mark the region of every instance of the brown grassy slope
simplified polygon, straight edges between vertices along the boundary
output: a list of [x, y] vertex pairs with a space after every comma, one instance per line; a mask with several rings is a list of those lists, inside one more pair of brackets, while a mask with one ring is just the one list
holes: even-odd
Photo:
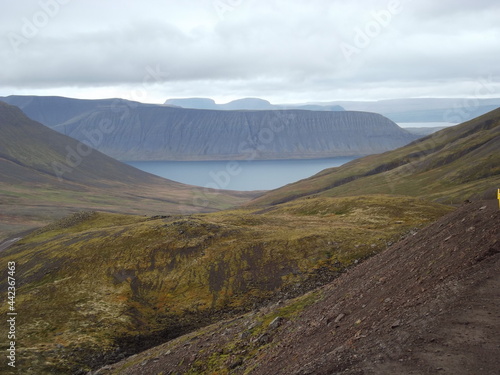
[[488, 203], [480, 202], [464, 206], [350, 270], [330, 284], [302, 297], [283, 303], [274, 304], [239, 318], [222, 322], [152, 349], [102, 370], [100, 374], [132, 375], [139, 374], [253, 374], [322, 375], [338, 373], [355, 375], [368, 374], [392, 375], [409, 374], [449, 374], [466, 375], [478, 373], [495, 374], [500, 366], [500, 343], [498, 334], [500, 327], [498, 292], [500, 281], [500, 212], [495, 201]]
[[[407, 232], [434, 220], [451, 209], [444, 206], [406, 197], [371, 196], [352, 198], [322, 198], [291, 202], [266, 213], [248, 209], [179, 217], [151, 218], [94, 213], [72, 217], [29, 236], [2, 253], [0, 268], [5, 268], [8, 261], [17, 261], [18, 295], [18, 309], [24, 320], [18, 324], [23, 334], [20, 367], [26, 370], [29, 362], [35, 374], [64, 374], [75, 368], [85, 369], [115, 358], [121, 353], [130, 354], [227, 316], [248, 310], [271, 298], [287, 298], [323, 284], [354, 263], [384, 249]], [[0, 279], [0, 290], [6, 290], [6, 285]]]
[[[0, 102], [0, 241], [9, 233], [48, 223], [54, 219], [82, 209], [95, 209], [125, 213], [182, 213], [205, 212], [226, 208], [243, 203], [251, 197], [256, 197], [253, 193], [202, 191], [193, 187], [157, 177], [119, 162], [95, 150], [88, 149], [74, 139], [65, 136], [29, 119], [16, 107]], [[58, 176], [57, 170], [65, 172]]]
[[475, 119], [433, 134], [396, 150], [355, 160], [340, 167], [325, 170], [312, 177], [269, 192], [248, 204], [255, 206], [265, 206], [290, 201], [299, 197], [315, 195], [322, 196], [352, 196], [368, 194], [397, 194], [421, 197], [446, 203], [460, 203], [464, 200], [485, 197], [492, 198], [500, 184], [500, 108]]

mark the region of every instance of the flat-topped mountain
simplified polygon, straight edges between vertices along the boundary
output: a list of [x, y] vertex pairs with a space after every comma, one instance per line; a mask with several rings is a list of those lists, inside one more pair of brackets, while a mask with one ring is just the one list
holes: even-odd
[[212, 109], [214, 110], [219, 109], [218, 106], [214, 100], [209, 98], [182, 98], [180, 99], [169, 99], [165, 102], [165, 106], [166, 105], [184, 108], [199, 109]]
[[223, 104], [216, 104], [214, 100], [209, 98], [181, 98], [177, 99], [169, 99], [164, 103], [167, 105], [180, 107], [184, 108], [199, 109], [228, 110], [268, 110], [297, 109], [321, 111], [344, 111], [343, 107], [339, 105], [335, 105], [293, 104], [272, 104], [266, 100], [258, 98], [247, 98], [239, 99]]
[[242, 99], [238, 99], [222, 105], [221, 104], [220, 109], [233, 110], [263, 110], [278, 109], [273, 105], [269, 101], [257, 98], [244, 98]]
[[318, 158], [340, 156], [352, 156], [379, 153], [402, 146], [417, 138], [399, 127], [391, 121], [378, 114], [357, 112], [322, 112], [291, 110], [287, 111], [227, 111], [195, 110], [165, 107], [138, 107], [129, 110], [126, 117], [110, 108], [102, 108], [69, 121], [53, 128], [76, 139], [84, 141], [89, 133], [98, 128], [99, 124], [108, 123], [116, 130], [102, 138], [96, 148], [112, 157], [122, 160], [241, 160]]
[[[84, 100], [55, 97], [26, 97], [12, 96], [1, 99], [20, 107], [27, 115], [64, 134], [83, 142], [91, 142], [96, 149], [115, 158], [128, 161], [147, 160], [238, 160], [319, 158], [341, 156], [356, 156], [384, 152], [404, 145], [419, 137], [400, 128], [393, 122], [378, 114], [362, 112], [291, 110], [265, 110], [268, 102], [258, 99], [246, 99], [234, 102], [236, 107], [254, 108], [257, 102], [262, 110], [205, 110], [146, 104], [117, 99], [95, 100]], [[92, 135], [103, 125], [113, 130], [96, 140], [92, 141]], [[194, 100], [209, 107], [211, 102], [204, 99]]]

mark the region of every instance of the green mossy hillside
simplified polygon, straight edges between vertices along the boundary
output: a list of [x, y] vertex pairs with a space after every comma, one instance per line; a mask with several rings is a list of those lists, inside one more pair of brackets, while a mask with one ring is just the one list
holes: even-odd
[[[326, 197], [303, 199], [265, 209], [252, 208], [197, 215], [144, 217], [92, 212], [75, 214], [30, 235], [3, 253], [0, 265], [4, 270], [9, 260], [17, 263], [17, 307], [21, 317], [18, 327], [23, 336], [19, 349], [20, 366], [36, 369], [37, 374], [65, 374], [76, 369], [88, 370], [92, 367], [165, 341], [225, 317], [247, 311], [273, 298], [287, 298], [296, 296], [327, 282], [352, 264], [383, 250], [391, 243], [447, 213], [451, 208], [413, 198], [376, 195], [363, 197], [334, 198]], [[6, 290], [5, 280], [1, 280], [0, 289]]]

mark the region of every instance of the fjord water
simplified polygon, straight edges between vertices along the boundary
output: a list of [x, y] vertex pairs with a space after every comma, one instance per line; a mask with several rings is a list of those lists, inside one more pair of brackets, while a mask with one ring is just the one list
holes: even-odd
[[139, 161], [127, 162], [129, 165], [164, 178], [196, 186], [242, 191], [274, 189], [313, 175], [324, 169], [339, 166], [352, 160], [357, 157], [338, 157], [334, 158], [299, 160], [273, 160], [231, 161]]

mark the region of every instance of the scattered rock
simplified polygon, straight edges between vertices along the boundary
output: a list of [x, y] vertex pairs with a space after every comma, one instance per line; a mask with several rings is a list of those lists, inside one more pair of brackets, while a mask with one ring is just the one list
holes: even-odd
[[342, 313], [340, 314], [335, 318], [334, 322], [337, 323], [341, 321], [345, 316], [346, 315]]
[[267, 333], [265, 333], [261, 335], [255, 340], [256, 343], [260, 345], [264, 345], [270, 342], [271, 340], [271, 336]]
[[237, 359], [228, 365], [228, 368], [231, 369], [231, 370], [236, 368], [242, 365], [243, 363], [243, 359], [239, 358]]
[[268, 327], [270, 330], [274, 330], [278, 328], [282, 324], [284, 320], [283, 318], [278, 316], [270, 323]]
[[156, 216], [152, 216], [151, 215], [150, 220], [165, 219], [166, 219], [172, 216], [168, 215], [154, 215]]
[[401, 320], [397, 320], [391, 325], [391, 329], [392, 327], [393, 329], [399, 327], [401, 324]]
[[251, 332], [250, 330], [246, 330], [240, 333], [240, 338], [242, 339], [246, 339], [251, 336]]

